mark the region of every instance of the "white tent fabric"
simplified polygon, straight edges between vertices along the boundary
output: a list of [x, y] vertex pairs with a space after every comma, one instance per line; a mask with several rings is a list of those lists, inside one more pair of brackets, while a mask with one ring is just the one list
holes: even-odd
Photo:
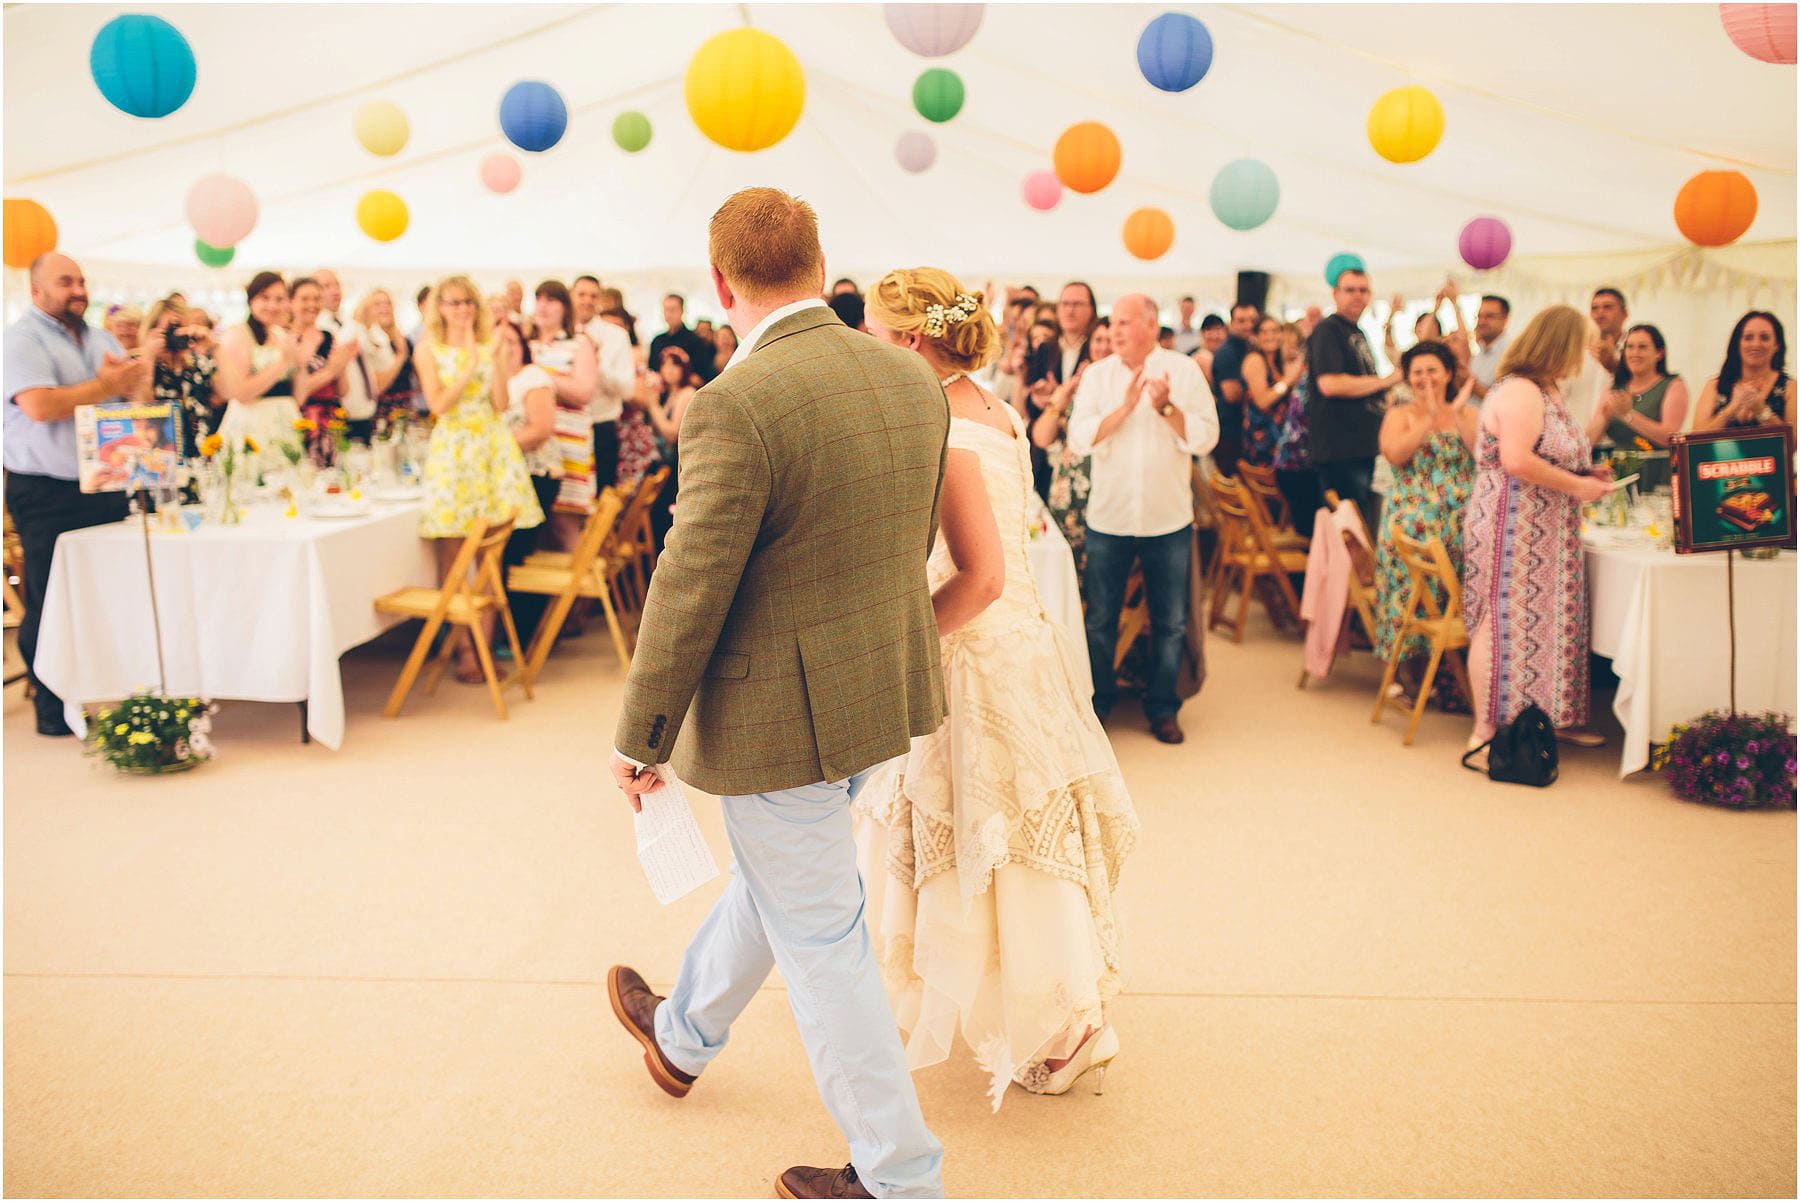
[[[1159, 5], [989, 4], [973, 42], [947, 59], [921, 60], [894, 41], [877, 5], [224, 5], [147, 7], [185, 32], [200, 66], [194, 97], [170, 118], [142, 122], [110, 108], [86, 74], [89, 43], [118, 7], [19, 4], [5, 9], [5, 192], [47, 205], [102, 298], [184, 290], [227, 296], [257, 267], [338, 266], [351, 290], [378, 281], [403, 289], [448, 270], [468, 270], [486, 285], [594, 270], [650, 313], [661, 288], [705, 294], [705, 220], [725, 194], [754, 182], [790, 188], [818, 207], [831, 271], [866, 280], [895, 264], [939, 262], [977, 283], [1093, 279], [1104, 295], [1135, 287], [1228, 302], [1235, 270], [1270, 270], [1278, 303], [1322, 302], [1326, 259], [1348, 249], [1367, 259], [1378, 291], [1428, 295], [1447, 270], [1469, 279], [1454, 250], [1462, 223], [1487, 213], [1511, 224], [1516, 258], [1493, 277], [1521, 302], [1577, 298], [1602, 281], [1695, 299], [1709, 328], [1751, 302], [1794, 313], [1795, 69], [1752, 61], [1727, 40], [1714, 5], [1180, 5], [1208, 25], [1216, 50], [1210, 74], [1186, 94], [1159, 93], [1138, 74], [1134, 46]], [[807, 72], [806, 110], [792, 135], [770, 150], [746, 156], [708, 143], [688, 119], [681, 91], [687, 60], [707, 36], [748, 22], [783, 39]], [[1025, 174], [1048, 165], [1057, 134], [1081, 119], [1108, 123], [1124, 145], [1124, 168], [1111, 187], [1038, 214], [1018, 194]], [[1759, 189], [1759, 214], [1741, 246], [1701, 254], [1673, 227], [1673, 196], [1696, 171], [1741, 169]], [[222, 169], [249, 182], [262, 215], [231, 267], [214, 272], [196, 264], [181, 202], [195, 177]], [[1373, 153], [1363, 129], [1370, 104], [1405, 82], [1431, 87], [1448, 114], [1443, 143], [1423, 162], [1395, 166]], [[572, 109], [568, 134], [543, 155], [512, 151], [497, 126], [501, 91], [523, 77], [552, 82]], [[1280, 209], [1261, 229], [1238, 234], [1213, 218], [1206, 195], [1217, 168], [1244, 155], [1266, 160], [1282, 182]], [[371, 98], [395, 101], [411, 119], [411, 142], [392, 160], [370, 155], [352, 136], [353, 113]], [[959, 72], [969, 100], [954, 120], [934, 127], [911, 110], [911, 83], [930, 64]], [[1124, 216], [1143, 204], [1166, 208], [1177, 225], [1174, 249], [1154, 263], [1135, 261], [1120, 244]], [[411, 228], [389, 245], [365, 238], [353, 220], [357, 197], [376, 186], [398, 192], [411, 207]], [[477, 179], [480, 159], [501, 149], [524, 161], [524, 183], [509, 196], [490, 195]], [[609, 137], [613, 116], [631, 107], [648, 113], [656, 132], [646, 152], [628, 156]], [[939, 146], [935, 167], [911, 176], [893, 158], [897, 138], [926, 128]]]

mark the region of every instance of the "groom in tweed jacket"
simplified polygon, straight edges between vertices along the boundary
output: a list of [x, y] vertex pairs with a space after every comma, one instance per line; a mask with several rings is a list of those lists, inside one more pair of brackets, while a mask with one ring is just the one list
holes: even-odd
[[658, 782], [653, 766], [671, 761], [680, 778], [721, 797], [734, 874], [687, 951], [672, 995], [661, 999], [628, 967], [610, 970], [608, 991], [615, 1014], [642, 1046], [652, 1079], [681, 1098], [725, 1043], [732, 1023], [774, 967], [780, 968], [822, 1099], [849, 1142], [851, 1164], [841, 1169], [790, 1168], [775, 1186], [784, 1197], [941, 1197], [941, 1146], [925, 1126], [864, 923], [849, 808], [868, 770], [939, 727], [945, 712], [937, 633], [926, 575], [945, 463], [949, 415], [943, 388], [922, 358], [847, 328], [819, 299], [825, 278], [815, 216], [807, 204], [772, 188], [733, 194], [712, 218], [709, 251], [716, 294], [743, 341], [726, 370], [694, 396], [683, 421], [679, 513], [651, 583], [616, 736], [612, 772], [631, 798]]

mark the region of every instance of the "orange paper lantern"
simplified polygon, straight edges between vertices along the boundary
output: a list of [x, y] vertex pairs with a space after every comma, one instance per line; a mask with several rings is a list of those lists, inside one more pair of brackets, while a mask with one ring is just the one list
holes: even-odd
[[1085, 194], [1096, 193], [1111, 183], [1119, 171], [1122, 155], [1120, 144], [1115, 134], [1106, 126], [1097, 122], [1083, 122], [1069, 127], [1059, 138], [1054, 148], [1053, 165], [1057, 177], [1068, 189]]
[[1154, 260], [1166, 253], [1173, 244], [1175, 232], [1172, 220], [1166, 212], [1157, 208], [1146, 207], [1134, 211], [1125, 221], [1122, 233], [1125, 247], [1134, 256], [1143, 260]]
[[1747, 177], [1737, 171], [1708, 171], [1697, 174], [1683, 185], [1674, 203], [1674, 219], [1681, 233], [1690, 241], [1701, 246], [1722, 246], [1733, 242], [1747, 231], [1754, 220], [1758, 206], [1758, 198], [1754, 187]]
[[36, 258], [57, 248], [58, 231], [54, 220], [43, 206], [31, 199], [4, 199], [4, 262], [8, 267], [29, 268]]

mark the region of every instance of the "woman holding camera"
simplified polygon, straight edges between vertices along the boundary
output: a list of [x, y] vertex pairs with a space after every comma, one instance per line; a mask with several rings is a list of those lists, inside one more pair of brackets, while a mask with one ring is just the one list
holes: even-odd
[[215, 348], [210, 327], [193, 323], [188, 310], [172, 297], [155, 302], [144, 319], [140, 337], [141, 354], [153, 362], [153, 392], [155, 400], [172, 404], [178, 416], [183, 457], [196, 457], [201, 442], [218, 428], [223, 418], [223, 402], [215, 399], [213, 381], [217, 366], [209, 353]]

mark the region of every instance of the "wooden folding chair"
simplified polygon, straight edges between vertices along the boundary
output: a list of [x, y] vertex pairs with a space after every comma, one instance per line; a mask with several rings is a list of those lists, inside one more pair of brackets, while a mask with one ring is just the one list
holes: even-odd
[[670, 474], [670, 467], [664, 465], [645, 475], [631, 495], [620, 523], [622, 538], [619, 549], [626, 554], [625, 564], [629, 569], [634, 592], [631, 604], [634, 610], [640, 612], [647, 598], [648, 579], [654, 568], [657, 556], [651, 518], [652, 509]]
[[1288, 574], [1304, 572], [1307, 555], [1302, 549], [1279, 547], [1263, 519], [1260, 507], [1238, 479], [1215, 476], [1208, 480], [1216, 506], [1224, 522], [1219, 553], [1222, 560], [1209, 611], [1208, 630], [1222, 626], [1226, 600], [1234, 591], [1240, 595], [1235, 622], [1230, 624], [1236, 641], [1242, 643], [1250, 601], [1258, 580], [1271, 580], [1285, 612], [1264, 597], [1272, 621], [1280, 628], [1290, 619], [1297, 621], [1300, 606]]
[[[4, 585], [4, 630], [14, 630], [21, 626], [25, 615], [25, 604], [15, 580], [23, 583], [24, 561], [21, 540], [13, 526], [9, 511], [4, 514], [4, 557], [0, 567], [0, 585]], [[28, 675], [21, 656], [18, 671], [7, 671], [3, 682], [8, 685]], [[28, 681], [26, 688], [27, 696], [31, 695], [32, 688]]]
[[[528, 700], [533, 698], [531, 667], [522, 652], [499, 566], [515, 521], [512, 517], [493, 527], [479, 519], [473, 524], [442, 585], [437, 588], [409, 587], [375, 600], [376, 611], [425, 621], [383, 713], [387, 718], [397, 717], [423, 666], [434, 639], [444, 624], [452, 626], [424, 682], [427, 696], [433, 695], [458, 642], [459, 631], [466, 630], [472, 640], [495, 707], [502, 721], [508, 717], [501, 690], [517, 678]], [[504, 682], [498, 677], [486, 636], [484, 618], [489, 611], [497, 612], [503, 623], [518, 671]]]
[[536, 552], [508, 572], [507, 586], [513, 591], [554, 597], [533, 634], [525, 659], [533, 679], [538, 675], [568, 615], [578, 598], [598, 598], [622, 667], [630, 669], [630, 655], [614, 598], [612, 577], [607, 570], [620, 553], [617, 544], [623, 534], [619, 521], [626, 500], [618, 490], [608, 487], [593, 504], [573, 552]]
[[1244, 487], [1247, 497], [1255, 502], [1277, 545], [1284, 548], [1309, 549], [1309, 542], [1296, 531], [1290, 507], [1276, 481], [1274, 469], [1240, 461], [1237, 478]]
[[1126, 584], [1119, 626], [1119, 637], [1115, 647], [1114, 672], [1118, 672], [1136, 641], [1150, 629], [1150, 620], [1147, 601], [1147, 592], [1141, 565], [1134, 565]]
[[1431, 654], [1413, 708], [1403, 743], [1412, 744], [1441, 661], [1447, 657], [1456, 680], [1468, 698], [1474, 697], [1462, 652], [1471, 642], [1462, 614], [1462, 592], [1459, 578], [1440, 537], [1421, 543], [1402, 534], [1397, 524], [1391, 531], [1395, 552], [1406, 568], [1412, 585], [1403, 609], [1402, 620], [1380, 684], [1372, 722], [1379, 723], [1390, 701], [1388, 690], [1394, 682], [1407, 639], [1416, 635], [1427, 639]]

